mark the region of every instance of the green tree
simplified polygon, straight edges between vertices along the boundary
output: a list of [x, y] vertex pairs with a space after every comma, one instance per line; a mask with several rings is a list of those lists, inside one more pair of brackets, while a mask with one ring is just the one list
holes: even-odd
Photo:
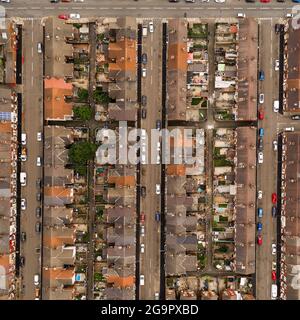
[[71, 147], [69, 151], [69, 158], [75, 169], [78, 173], [82, 175], [86, 174], [86, 167], [87, 161], [91, 160], [94, 158], [97, 147], [96, 145], [86, 141], [82, 142], [80, 142], [74, 143]]
[[100, 103], [105, 104], [109, 103], [110, 99], [108, 93], [102, 91], [102, 89], [97, 88], [93, 93], [93, 97], [96, 102], [96, 103]]
[[80, 102], [87, 102], [88, 98], [88, 90], [80, 88], [78, 90], [78, 97]]
[[84, 121], [86, 121], [91, 120], [92, 116], [92, 110], [90, 106], [86, 105], [84, 106], [74, 106], [73, 108], [73, 112], [75, 117], [80, 119]]

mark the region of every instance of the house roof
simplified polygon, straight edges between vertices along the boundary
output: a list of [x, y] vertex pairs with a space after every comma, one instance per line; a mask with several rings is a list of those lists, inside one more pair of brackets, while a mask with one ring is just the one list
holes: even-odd
[[45, 186], [44, 189], [44, 204], [47, 206], [62, 206], [67, 204], [71, 204], [73, 201], [73, 189], [71, 188], [67, 188], [60, 186], [50, 186], [52, 187]]
[[46, 120], [64, 120], [72, 118], [73, 114], [73, 107], [72, 103], [66, 102], [65, 98], [68, 96], [72, 96], [73, 94], [72, 88], [73, 88], [71, 83], [67, 83], [61, 78], [51, 78], [44, 80], [45, 94], [44, 100], [45, 108], [45, 116]]

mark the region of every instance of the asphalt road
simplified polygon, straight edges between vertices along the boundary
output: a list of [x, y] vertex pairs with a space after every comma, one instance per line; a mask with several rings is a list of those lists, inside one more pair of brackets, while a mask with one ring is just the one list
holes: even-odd
[[36, 187], [36, 180], [42, 176], [42, 167], [37, 167], [36, 162], [37, 156], [42, 156], [42, 143], [37, 141], [37, 132], [42, 130], [42, 90], [43, 85], [42, 78], [42, 55], [37, 53], [37, 43], [42, 42], [43, 36], [42, 28], [39, 20], [29, 21], [25, 21], [23, 35], [23, 55], [24, 59], [23, 70], [23, 130], [27, 135], [27, 161], [22, 163], [22, 171], [27, 172], [27, 187], [22, 187], [21, 194], [27, 201], [27, 209], [21, 212], [21, 231], [25, 231], [27, 236], [26, 242], [21, 244], [21, 255], [25, 256], [25, 265], [21, 272], [23, 277], [22, 284], [26, 286], [23, 291], [23, 299], [31, 299], [35, 299], [34, 274], [40, 273], [40, 258], [35, 249], [41, 247], [41, 234], [35, 233], [36, 215], [36, 208], [39, 204], [36, 199], [37, 188]]
[[[145, 243], [145, 252], [140, 254], [141, 268], [139, 272], [145, 276], [145, 285], [140, 287], [140, 299], [145, 300], [154, 299], [155, 292], [159, 292], [160, 284], [160, 223], [155, 220], [155, 212], [160, 210], [160, 196], [155, 194], [156, 183], [160, 184], [161, 170], [161, 165], [149, 164], [147, 165], [141, 165], [142, 174], [141, 179], [141, 184], [146, 186], [147, 192], [146, 197], [141, 199], [141, 210], [145, 215], [145, 236], [141, 238], [141, 243]], [[158, 21], [154, 21], [154, 33], [148, 33], [147, 37], [143, 37], [143, 53], [146, 53], [148, 61], [146, 66], [147, 76], [142, 79], [142, 94], [147, 96], [147, 118], [142, 120], [141, 127], [146, 130], [148, 134], [148, 138], [150, 138], [150, 130], [156, 127], [156, 120], [161, 119], [161, 72], [162, 24]], [[145, 21], [144, 24], [147, 25], [149, 21]], [[149, 158], [151, 149], [149, 149]]]
[[263, 4], [258, 1], [255, 3], [250, 3], [240, 0], [228, 0], [224, 3], [216, 3], [212, 1], [205, 3], [197, 2], [188, 4], [182, 0], [178, 3], [169, 3], [168, 0], [141, 0], [137, 1], [129, 0], [86, 0], [82, 3], [73, 3], [75, 2], [53, 4], [48, 0], [12, 0], [11, 4], [1, 4], [7, 9], [7, 16], [12, 17], [20, 16], [21, 17], [35, 17], [48, 16], [69, 13], [80, 13], [83, 17], [114, 16], [121, 16], [154, 17], [182, 17], [186, 11], [188, 17], [224, 17], [235, 16], [239, 12], [246, 12], [247, 16], [256, 17], [282, 17], [288, 12], [290, 12], [295, 3], [289, 0], [284, 3], [280, 3], [273, 1], [267, 4]]

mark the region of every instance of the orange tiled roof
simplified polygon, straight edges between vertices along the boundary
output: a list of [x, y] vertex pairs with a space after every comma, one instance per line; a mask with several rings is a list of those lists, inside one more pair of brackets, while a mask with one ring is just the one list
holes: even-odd
[[73, 245], [75, 240], [75, 236], [54, 236], [50, 234], [44, 237], [44, 246], [54, 248], [61, 246], [66, 244]]
[[44, 194], [45, 196], [58, 197], [71, 197], [72, 195], [72, 190], [68, 188], [62, 187], [49, 187], [45, 186], [44, 189]]
[[71, 279], [74, 277], [75, 273], [74, 269], [67, 269], [55, 268], [44, 269], [44, 275], [46, 279]]
[[188, 55], [186, 47], [186, 43], [182, 42], [183, 43], [177, 42], [179, 43], [170, 44], [169, 49], [168, 68], [171, 70], [180, 70], [186, 72], [187, 70], [187, 61]]
[[113, 183], [117, 185], [118, 186], [135, 186], [135, 177], [133, 176], [119, 176], [121, 177], [115, 176], [112, 176], [108, 177], [108, 183]]
[[135, 278], [132, 276], [125, 277], [113, 276], [108, 276], [107, 281], [108, 283], [112, 283], [117, 287], [123, 287], [121, 288], [127, 287], [131, 287], [133, 286], [135, 282]]
[[182, 164], [178, 165], [171, 164], [167, 166], [167, 175], [181, 176], [185, 176], [186, 174], [186, 169], [185, 165]]
[[73, 113], [72, 108], [73, 110], [72, 104], [65, 101], [65, 96], [72, 96], [72, 84], [64, 82], [64, 79], [51, 78], [49, 79], [45, 79], [44, 83], [45, 89], [45, 113], [46, 119], [59, 119], [63, 120], [67, 116], [72, 116]]
[[4, 123], [0, 123], [0, 132], [3, 133], [11, 133], [11, 124], [10, 122], [6, 122]]
[[115, 43], [110, 43], [109, 46], [109, 57], [117, 60], [116, 61], [115, 63], [110, 63], [109, 66], [109, 70], [131, 71], [135, 72], [136, 70], [136, 44], [134, 40], [129, 40], [131, 39], [124, 38], [124, 40], [121, 40]]
[[3, 266], [8, 272], [9, 264], [9, 255], [2, 255], [4, 256], [0, 256], [0, 266]]

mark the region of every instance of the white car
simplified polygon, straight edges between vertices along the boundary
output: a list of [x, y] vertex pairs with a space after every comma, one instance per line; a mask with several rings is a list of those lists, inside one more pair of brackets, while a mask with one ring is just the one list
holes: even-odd
[[149, 24], [149, 32], [152, 33], [154, 32], [154, 28], [153, 21], [150, 21]]
[[84, 0], [74, 0], [74, 2], [84, 2]]
[[145, 78], [147, 74], [146, 72], [146, 68], [143, 68], [142, 71], [142, 77], [144, 77]]
[[216, 3], [224, 3], [226, 1], [224, 0], [215, 0]]
[[161, 191], [160, 184], [156, 184], [156, 194], [159, 195]]
[[294, 127], [287, 127], [286, 126], [285, 131], [292, 132], [294, 131]]
[[246, 18], [246, 14], [244, 13], [238, 13], [237, 16], [239, 18]]
[[80, 19], [80, 14], [76, 13], [71, 13], [69, 16], [70, 19]]
[[273, 150], [276, 151], [278, 150], [278, 144], [277, 140], [274, 140], [273, 143]]
[[293, 13], [287, 13], [286, 16], [288, 18], [293, 18], [294, 17]]
[[274, 67], [275, 71], [278, 71], [279, 69], [279, 60], [275, 60], [275, 64]]
[[42, 141], [42, 133], [41, 132], [37, 132], [37, 141]]
[[145, 235], [145, 229], [143, 225], [142, 225], [140, 229], [140, 233], [142, 237], [143, 236]]
[[41, 165], [41, 157], [37, 157], [37, 161], [36, 164], [39, 168]]
[[144, 253], [145, 251], [145, 245], [143, 242], [140, 246], [141, 253]]
[[27, 199], [23, 198], [21, 200], [21, 210], [26, 210], [26, 200]]
[[277, 265], [276, 261], [273, 261], [272, 264], [272, 271], [276, 271], [277, 267]]
[[262, 199], [263, 194], [262, 190], [258, 190], [258, 199]]
[[262, 92], [259, 96], [259, 103], [262, 104], [264, 103], [264, 95]]
[[276, 245], [274, 242], [272, 245], [272, 255], [276, 255], [277, 249]]
[[144, 284], [144, 279], [145, 279], [144, 275], [140, 275], [140, 285], [143, 286]]
[[260, 152], [258, 154], [258, 163], [261, 164], [263, 163], [263, 154], [264, 153]]

